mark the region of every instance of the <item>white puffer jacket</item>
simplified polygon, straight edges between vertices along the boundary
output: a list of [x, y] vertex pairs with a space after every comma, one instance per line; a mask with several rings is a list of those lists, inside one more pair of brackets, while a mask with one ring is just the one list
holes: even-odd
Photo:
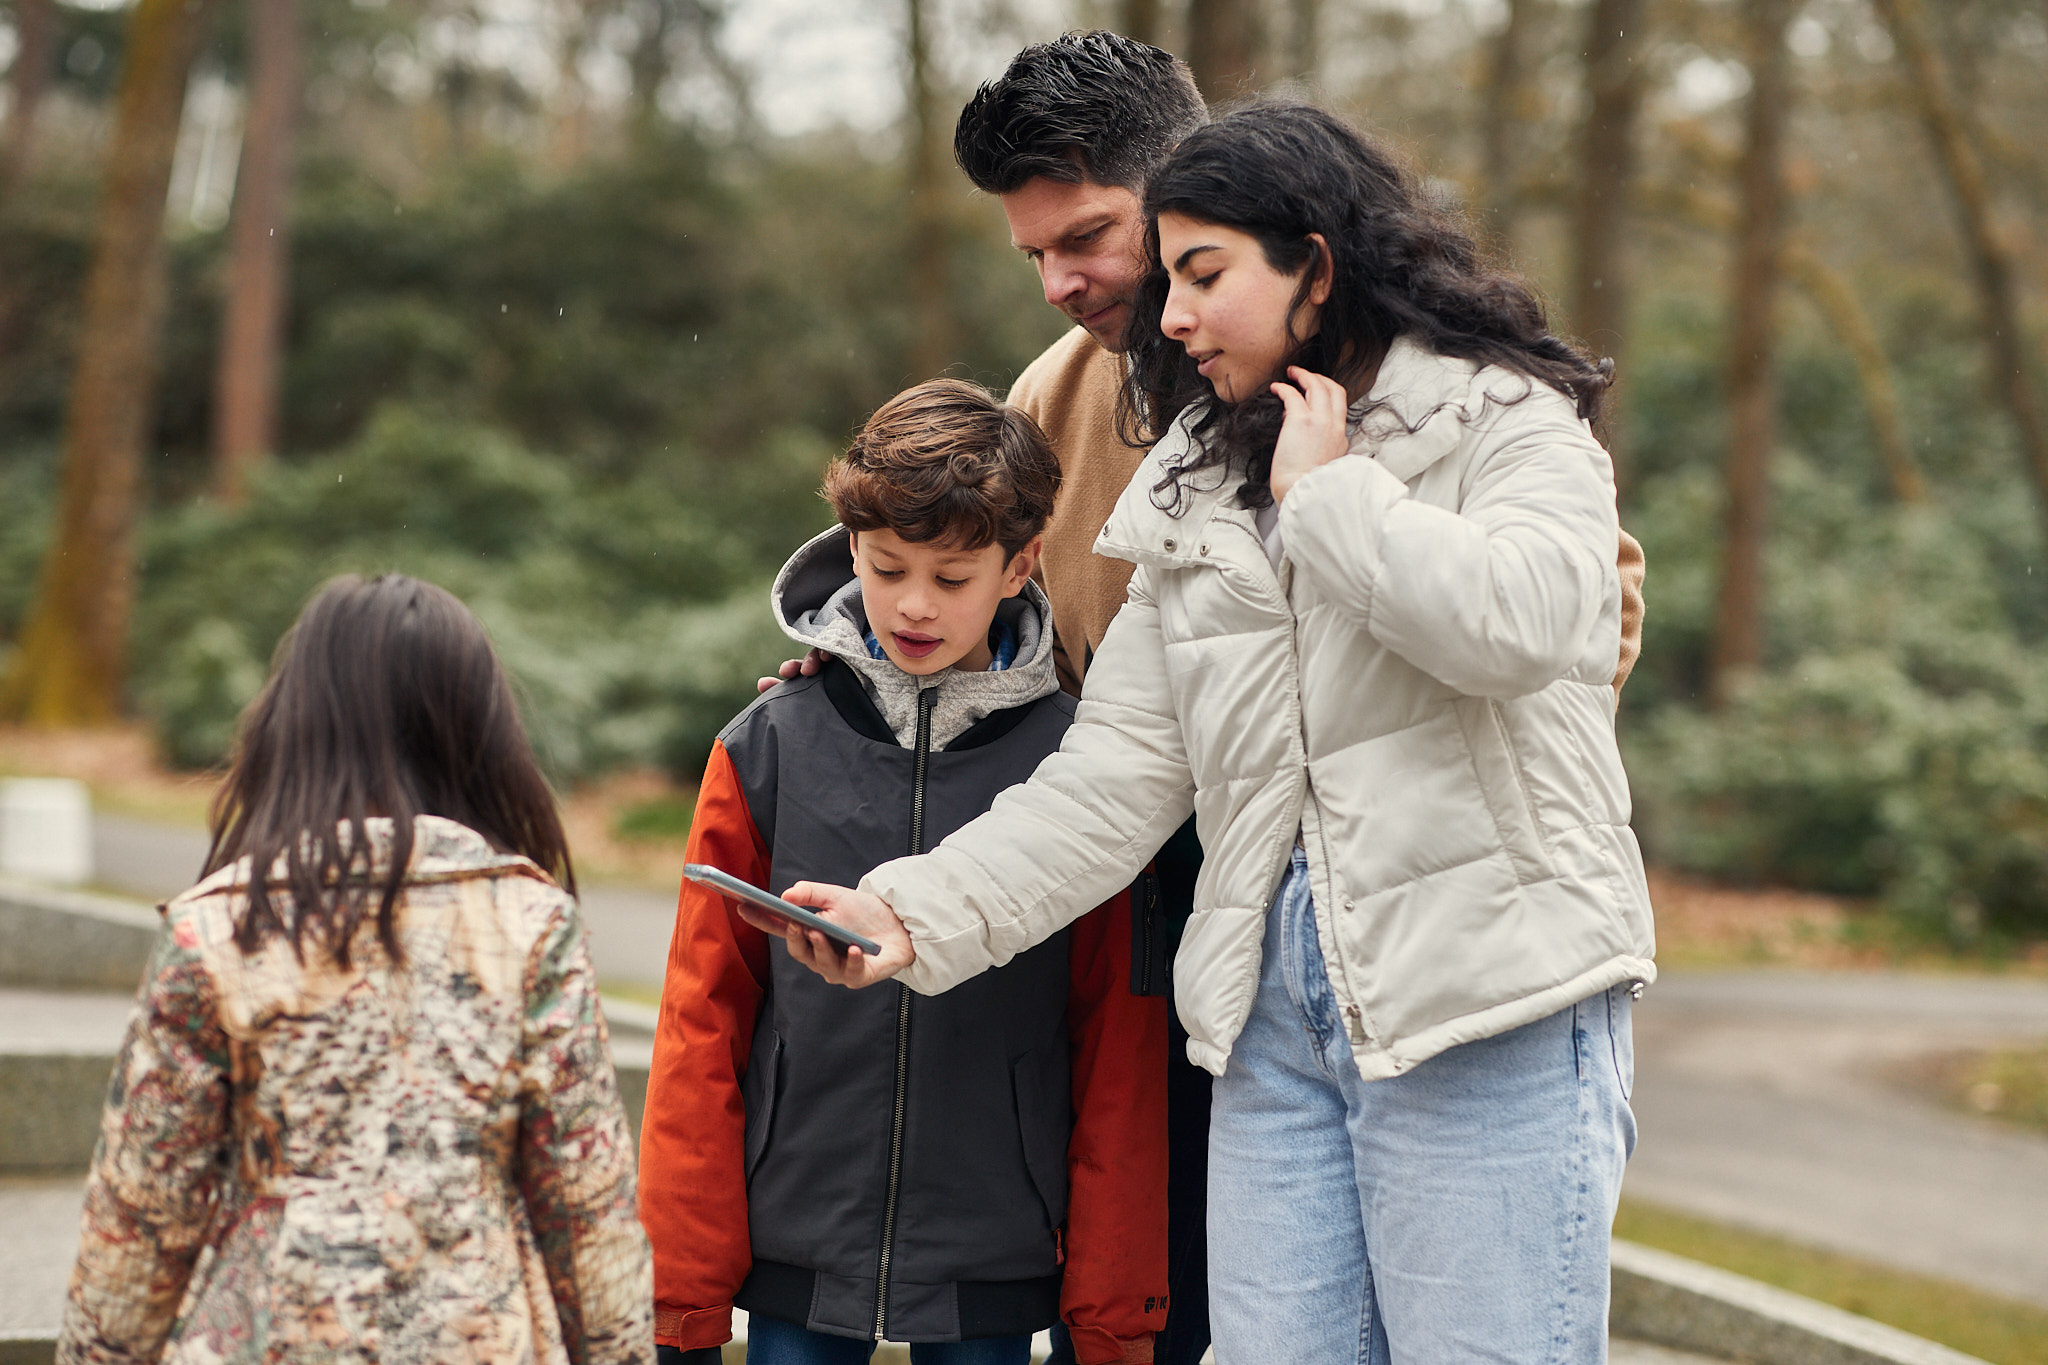
[[1258, 987], [1264, 917], [1299, 831], [1309, 862], [1321, 945], [1362, 1075], [1396, 1075], [1450, 1046], [1507, 1031], [1623, 981], [1651, 981], [1654, 931], [1612, 720], [1619, 635], [1618, 529], [1610, 460], [1564, 397], [1511, 372], [1440, 356], [1402, 340], [1386, 356], [1352, 453], [1301, 478], [1280, 506], [1284, 556], [1277, 574], [1230, 479], [1209, 471], [1179, 517], [1155, 508], [1150, 490], [1188, 440], [1181, 423], [1149, 454], [1095, 546], [1137, 564], [1128, 599], [1091, 663], [1076, 724], [1035, 775], [925, 856], [882, 864], [862, 884], [889, 902], [913, 934], [918, 958], [902, 979], [929, 994], [1006, 960], [1127, 884], [1192, 807], [1206, 857], [1174, 975], [1192, 1060], [1220, 1075]]

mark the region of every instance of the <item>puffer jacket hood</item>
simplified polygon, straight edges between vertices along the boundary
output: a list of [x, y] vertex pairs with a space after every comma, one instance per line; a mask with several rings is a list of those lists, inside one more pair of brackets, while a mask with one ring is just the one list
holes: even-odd
[[890, 903], [911, 933], [918, 957], [900, 978], [919, 991], [938, 991], [1016, 952], [1128, 879], [1192, 811], [1205, 857], [1173, 975], [1192, 1060], [1221, 1075], [1258, 988], [1265, 915], [1298, 836], [1308, 858], [1320, 942], [1357, 1065], [1366, 1079], [1398, 1075], [1443, 1050], [1531, 1022], [1621, 982], [1654, 980], [1652, 915], [1614, 730], [1613, 680], [1620, 651], [1619, 535], [1610, 460], [1563, 394], [1507, 371], [1435, 354], [1404, 337], [1388, 351], [1348, 453], [1301, 477], [1278, 509], [1282, 554], [1276, 568], [1230, 479], [1206, 471], [1176, 513], [1156, 507], [1150, 492], [1189, 448], [1185, 414], [1146, 458], [1103, 529], [1095, 550], [1136, 564], [1128, 599], [1089, 666], [1080, 708], [1058, 754], [928, 856], [881, 865], [861, 885]]
[[898, 739], [906, 748], [914, 742], [920, 690], [938, 688], [931, 715], [933, 749], [942, 749], [988, 714], [1028, 704], [1057, 690], [1051, 605], [1038, 583], [1028, 580], [1019, 595], [1001, 603], [996, 615], [1014, 634], [1016, 649], [1011, 665], [997, 672], [972, 672], [950, 667], [927, 677], [907, 673], [886, 658], [873, 659], [866, 647], [867, 622], [846, 529], [836, 526], [812, 538], [786, 562], [771, 586], [771, 607], [784, 632], [807, 649], [823, 649], [853, 669]]

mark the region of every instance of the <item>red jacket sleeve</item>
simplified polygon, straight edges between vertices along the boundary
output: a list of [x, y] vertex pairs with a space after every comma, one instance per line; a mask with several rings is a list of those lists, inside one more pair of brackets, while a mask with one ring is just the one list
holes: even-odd
[[[745, 1111], [740, 1089], [769, 972], [766, 937], [740, 919], [730, 902], [710, 889], [686, 880], [682, 885], [663, 989], [640, 1144], [639, 1209], [655, 1255], [655, 1340], [685, 1349], [720, 1345], [730, 1339], [732, 1298], [751, 1267], [744, 1166]], [[687, 845], [687, 861], [712, 864], [756, 885], [766, 885], [769, 860], [726, 750], [715, 744], [699, 792]]]
[[1125, 891], [1075, 923], [1070, 937], [1072, 973], [1068, 1008], [1075, 1122], [1069, 1149], [1070, 1190], [1062, 1309], [1080, 1365], [1151, 1360], [1152, 1334], [1164, 1328], [1167, 1305], [1167, 1185], [1166, 1078], [1168, 1033], [1165, 998], [1133, 996], [1129, 990], [1132, 932], [1129, 896]]

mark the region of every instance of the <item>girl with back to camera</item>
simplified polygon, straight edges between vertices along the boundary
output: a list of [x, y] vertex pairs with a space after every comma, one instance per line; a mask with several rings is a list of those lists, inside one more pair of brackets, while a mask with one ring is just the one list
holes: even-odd
[[1230, 115], [1188, 137], [1146, 191], [1155, 264], [1130, 325], [1139, 418], [1164, 430], [1095, 545], [1136, 565], [1129, 598], [1092, 662], [1078, 718], [1059, 753], [929, 855], [881, 865], [855, 891], [800, 886], [789, 893], [884, 941], [880, 958], [835, 960], [816, 937], [791, 946], [821, 972], [858, 985], [899, 971], [916, 990], [937, 990], [1010, 957], [1125, 881], [1193, 809], [1206, 858], [1174, 976], [1192, 1058], [1216, 1074], [1209, 1182], [1212, 1330], [1222, 1363], [1605, 1359], [1609, 1229], [1632, 1140], [1630, 998], [1654, 977], [1651, 915], [1613, 728], [1620, 603], [1612, 465], [1590, 430], [1608, 375], [1548, 331], [1528, 287], [1483, 265], [1470, 239], [1381, 148], [1332, 115], [1274, 103]]
[[236, 754], [212, 813], [213, 841], [203, 881], [169, 903], [106, 1100], [59, 1347], [59, 1361], [649, 1362], [653, 1360], [650, 1251], [636, 1216], [631, 1139], [616, 1087], [562, 828], [501, 668], [477, 619], [444, 589], [400, 575], [333, 580], [311, 601], [282, 643], [267, 686], [243, 715]]

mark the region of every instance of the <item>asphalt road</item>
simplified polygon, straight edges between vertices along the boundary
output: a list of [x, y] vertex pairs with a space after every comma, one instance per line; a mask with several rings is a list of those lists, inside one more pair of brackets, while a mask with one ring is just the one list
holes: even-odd
[[2048, 1138], [1938, 1107], [1900, 1083], [1896, 1073], [1927, 1053], [2048, 1039], [2048, 982], [1892, 973], [1757, 972], [1669, 974], [1647, 993], [1636, 1014], [1638, 1147], [1625, 1183], [1632, 1196], [2048, 1306]]
[[[2048, 1139], [1940, 1109], [1890, 1078], [1901, 1065], [1931, 1052], [2048, 1039], [2048, 982], [1909, 974], [1746, 971], [1708, 974], [1667, 973], [1636, 1007], [1637, 1081], [1633, 1099], [1641, 1135], [1625, 1188], [1638, 1198], [2048, 1305]], [[673, 915], [673, 893], [593, 885], [583, 896], [597, 970], [609, 985], [659, 986]], [[187, 885], [204, 857], [203, 835], [102, 815], [96, 841], [101, 885], [156, 899]]]

